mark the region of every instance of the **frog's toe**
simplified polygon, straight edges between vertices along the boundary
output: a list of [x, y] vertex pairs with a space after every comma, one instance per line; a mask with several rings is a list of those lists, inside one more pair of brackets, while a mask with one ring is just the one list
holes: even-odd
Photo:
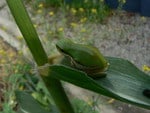
[[95, 74], [90, 74], [89, 76], [93, 78], [94, 79], [96, 79], [106, 77], [107, 74], [105, 73], [97, 73]]

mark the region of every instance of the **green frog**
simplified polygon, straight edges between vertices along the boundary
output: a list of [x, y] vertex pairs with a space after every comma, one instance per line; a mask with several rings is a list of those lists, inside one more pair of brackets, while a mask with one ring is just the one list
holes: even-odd
[[75, 43], [69, 39], [67, 38], [59, 40], [56, 44], [57, 49], [66, 56], [67, 56], [71, 59], [71, 63], [73, 66], [75, 68], [79, 70], [83, 71], [89, 75], [94, 78], [97, 77], [101, 77], [106, 76], [106, 71], [109, 65], [108, 61], [105, 58], [96, 47], [89, 45]]

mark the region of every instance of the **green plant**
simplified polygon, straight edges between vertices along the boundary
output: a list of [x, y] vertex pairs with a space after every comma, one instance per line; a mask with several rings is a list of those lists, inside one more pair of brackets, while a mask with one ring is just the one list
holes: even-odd
[[17, 109], [17, 102], [15, 100], [15, 93], [16, 89], [20, 89], [24, 88], [25, 82], [26, 82], [24, 78], [23, 77], [25, 72], [29, 71], [29, 67], [30, 67], [29, 65], [18, 64], [12, 65], [11, 64], [11, 69], [7, 69], [10, 71], [7, 73], [14, 73], [7, 76], [2, 77], [3, 86], [1, 90], [3, 91], [0, 93], [4, 95], [1, 97], [3, 101], [2, 104], [2, 109], [3, 113], [14, 113], [14, 111], [12, 110]]
[[[48, 63], [48, 58], [45, 52], [36, 32], [33, 26], [21, 0], [7, 0], [8, 5], [14, 17], [17, 24], [20, 29], [29, 48], [34, 58], [34, 59], [38, 66], [38, 69], [40, 69], [40, 76], [45, 84], [52, 97], [53, 98], [56, 105], [56, 107], [55, 107], [51, 105], [49, 110], [44, 109], [38, 102], [29, 96], [28, 97], [28, 93], [17, 91], [16, 92], [16, 97], [18, 101], [21, 106], [19, 113], [22, 112], [22, 113], [26, 112], [39, 113], [55, 113], [59, 112], [64, 113], [74, 113], [73, 107], [71, 105], [68, 99], [60, 81], [61, 80], [66, 81], [68, 82], [76, 85], [107, 96], [115, 98], [124, 102], [127, 102], [145, 108], [150, 109], [150, 101], [147, 97], [142, 94], [144, 90], [149, 88], [150, 84], [150, 78], [149, 76], [138, 69], [131, 63], [128, 61], [123, 59], [110, 57], [106, 57], [110, 65], [106, 72], [108, 76], [101, 78], [93, 79], [87, 75], [84, 71], [81, 71], [72, 67], [70, 59], [67, 58], [63, 60], [61, 64], [56, 64], [52, 65]], [[95, 59], [90, 59], [93, 60]], [[58, 109], [55, 108], [57, 107]]]
[[[72, 0], [70, 4], [69, 5], [68, 11], [71, 10], [71, 12], [70, 12], [72, 16], [76, 16], [81, 18], [85, 17], [89, 20], [87, 21], [98, 22], [103, 22], [104, 19], [110, 14], [110, 10], [109, 9], [105, 4], [103, 0], [94, 0], [96, 1], [92, 0]], [[67, 3], [67, 5], [66, 8], [68, 5]]]
[[61, 7], [61, 9], [66, 11], [66, 18], [68, 15], [68, 20], [76, 18], [77, 21], [80, 21], [81, 18], [87, 18], [87, 21], [96, 22], [103, 22], [105, 18], [109, 16], [111, 12], [109, 8], [105, 4], [103, 0], [66, 0], [62, 1], [58, 0], [37, 0], [35, 1], [35, 5], [38, 9], [38, 5], [40, 4], [44, 4], [44, 7], [48, 7], [49, 6], [55, 9], [55, 10], [59, 10]]

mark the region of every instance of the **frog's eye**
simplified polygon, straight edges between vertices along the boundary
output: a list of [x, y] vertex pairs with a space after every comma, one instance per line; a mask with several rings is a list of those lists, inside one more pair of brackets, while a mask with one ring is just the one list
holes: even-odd
[[150, 89], [146, 89], [143, 91], [143, 95], [149, 98], [150, 98]]

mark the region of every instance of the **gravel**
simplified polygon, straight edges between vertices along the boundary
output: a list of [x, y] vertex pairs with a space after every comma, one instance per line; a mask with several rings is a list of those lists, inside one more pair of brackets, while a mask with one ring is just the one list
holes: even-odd
[[107, 56], [111, 56], [124, 58], [129, 60], [139, 67], [140, 68], [145, 64], [149, 66], [150, 66], [150, 31], [149, 33], [150, 27], [150, 18], [142, 17], [141, 17], [137, 14], [135, 14], [131, 16], [127, 13], [123, 12], [125, 14], [121, 16], [116, 16], [116, 15], [109, 18], [108, 22], [104, 27], [100, 25], [98, 30], [103, 33], [98, 33], [101, 34], [102, 34], [107, 31], [107, 34], [100, 37], [102, 37], [103, 38], [98, 38], [98, 36], [95, 40], [95, 45]]

